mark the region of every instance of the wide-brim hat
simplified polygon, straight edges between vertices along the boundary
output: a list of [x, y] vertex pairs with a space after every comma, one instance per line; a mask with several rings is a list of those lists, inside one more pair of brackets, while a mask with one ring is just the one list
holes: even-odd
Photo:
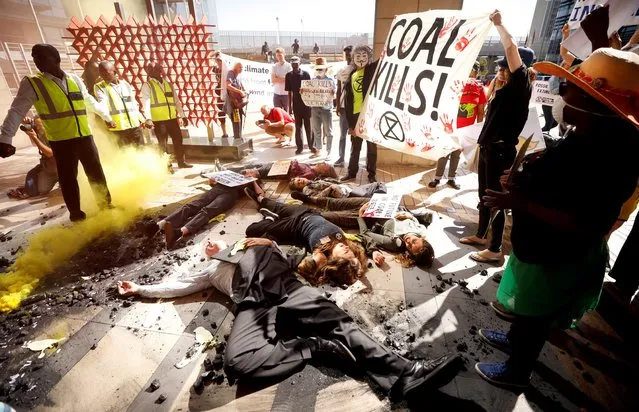
[[315, 59], [315, 63], [314, 68], [317, 69], [325, 69], [329, 67], [324, 57], [318, 57]]
[[614, 111], [622, 118], [630, 122], [635, 126], [639, 128], [639, 55], [610, 48], [601, 48], [596, 50], [579, 65], [567, 70], [551, 62], [540, 62], [533, 65], [536, 70], [543, 73], [563, 78], [577, 86], [594, 98]]
[[[526, 67], [531, 67], [531, 66], [535, 60], [535, 52], [531, 49], [526, 47], [520, 46], [518, 48], [518, 52], [523, 63]], [[500, 66], [504, 68], [509, 68], [507, 58], [508, 57], [504, 56], [495, 61]]]

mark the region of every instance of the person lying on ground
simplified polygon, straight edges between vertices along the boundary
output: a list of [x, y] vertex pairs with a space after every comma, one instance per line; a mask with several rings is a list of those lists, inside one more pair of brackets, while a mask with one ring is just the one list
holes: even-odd
[[341, 228], [329, 222], [323, 218], [318, 210], [302, 205], [288, 205], [279, 203], [265, 197], [263, 191], [256, 185], [257, 192], [249, 188], [244, 191], [256, 202], [260, 211], [265, 216], [263, 220], [249, 225], [246, 230], [247, 237], [265, 237], [283, 244], [303, 245], [313, 258], [306, 259], [302, 269], [306, 277], [312, 284], [317, 285], [330, 281], [340, 285], [344, 284], [349, 285], [353, 283], [363, 276], [367, 268], [367, 259], [366, 252], [363, 246], [356, 242], [349, 240]]
[[301, 163], [295, 160], [292, 160], [287, 174], [279, 176], [269, 176], [269, 173], [274, 163], [254, 164], [246, 166], [228, 168], [228, 170], [243, 174], [248, 177], [254, 177], [260, 179], [284, 179], [288, 180], [297, 177], [302, 177], [311, 180], [321, 177], [337, 178], [337, 173], [334, 167], [324, 161], [316, 164], [312, 164]]
[[296, 199], [308, 203], [310, 197], [344, 198], [353, 197], [362, 197], [371, 198], [373, 194], [378, 193], [386, 194], [386, 187], [384, 183], [376, 182], [364, 185], [360, 185], [349, 183], [341, 183], [336, 179], [325, 178], [312, 180], [301, 177], [291, 179], [289, 186], [292, 191], [290, 196]]
[[295, 121], [290, 115], [281, 108], [277, 107], [272, 108], [266, 105], [261, 107], [261, 112], [265, 118], [256, 122], [256, 125], [262, 129], [268, 134], [276, 138], [278, 143], [287, 146], [291, 144], [291, 140], [295, 132]]
[[295, 276], [293, 271], [298, 260], [285, 255], [277, 244], [268, 239], [250, 238], [244, 240], [245, 249], [229, 259], [223, 243], [216, 242], [207, 246], [206, 254], [214, 257], [213, 263], [205, 270], [181, 280], [155, 285], [139, 285], [124, 280], [117, 283], [119, 293], [124, 296], [136, 295], [154, 298], [166, 298], [184, 296], [214, 287], [227, 296], [235, 303], [233, 310], [235, 317], [227, 342], [224, 359], [225, 373], [233, 378], [255, 382], [286, 378], [311, 362], [322, 364], [333, 363], [339, 368], [365, 372], [375, 384], [395, 400], [401, 400], [411, 394], [438, 387], [445, 383], [445, 377], [462, 365], [459, 354], [442, 356], [434, 359], [410, 360], [398, 355], [372, 338], [357, 325], [350, 316], [332, 302], [318, 289], [303, 285]]
[[58, 181], [57, 167], [53, 152], [49, 145], [45, 129], [39, 117], [33, 118], [28, 117], [22, 120], [21, 128], [29, 137], [33, 145], [37, 147], [40, 155], [40, 159], [39, 163], [27, 173], [24, 186], [8, 191], [7, 196], [14, 199], [25, 199], [30, 197], [41, 196], [49, 193]]
[[159, 229], [163, 231], [165, 238], [167, 249], [171, 249], [195, 233], [212, 219], [217, 216], [231, 209], [235, 204], [238, 198], [242, 195], [242, 191], [245, 186], [233, 187], [227, 187], [223, 185], [218, 185], [215, 179], [210, 178], [208, 179], [211, 189], [197, 197], [196, 199], [180, 207], [170, 215], [153, 225], [150, 230], [151, 234], [155, 234]]
[[[419, 266], [430, 267], [434, 260], [434, 249], [426, 239], [426, 226], [419, 222], [415, 216], [406, 211], [400, 211], [392, 218], [381, 224], [375, 223], [370, 230], [362, 216], [357, 217], [360, 233], [369, 250], [375, 250], [371, 255], [376, 263], [380, 265], [384, 263], [384, 256], [376, 249], [382, 249], [392, 253], [397, 253], [396, 260], [405, 267]], [[361, 207], [362, 213], [368, 206], [367, 204]]]

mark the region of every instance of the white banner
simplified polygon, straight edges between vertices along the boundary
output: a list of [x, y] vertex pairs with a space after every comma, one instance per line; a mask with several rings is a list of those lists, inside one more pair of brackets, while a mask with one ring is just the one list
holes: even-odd
[[597, 8], [605, 4], [607, 0], [576, 0], [567, 22], [571, 30], [575, 30], [580, 28], [580, 24], [588, 14]]
[[[610, 4], [609, 17], [608, 36], [623, 26], [631, 24], [637, 24], [639, 12], [639, 1], [635, 0], [598, 0], [600, 1], [591, 1], [600, 5]], [[588, 13], [582, 17], [579, 14], [575, 33], [574, 31], [562, 44], [577, 57], [583, 60], [591, 54], [592, 46], [585, 33], [581, 28], [579, 24]], [[580, 3], [592, 3], [589, 1], [580, 1], [578, 0], [575, 7]], [[572, 13], [569, 22], [573, 19]], [[588, 10], [592, 11], [592, 7]]]
[[[219, 54], [223, 62], [223, 85], [225, 85], [228, 72], [232, 69], [235, 62], [241, 62], [243, 66], [243, 71], [240, 76], [240, 78], [246, 90], [250, 94], [247, 112], [259, 112], [261, 106], [266, 105], [273, 106], [273, 85], [271, 81], [271, 73], [273, 64], [261, 63], [238, 58], [221, 53]], [[337, 62], [329, 65], [328, 74], [330, 75], [345, 66], [345, 62]], [[313, 65], [301, 65], [301, 70], [307, 71], [313, 78]]]
[[[529, 109], [528, 118], [520, 135], [517, 150], [518, 150], [528, 137], [533, 133], [533, 137], [527, 151], [527, 154], [546, 149], [545, 142], [539, 121], [539, 116], [536, 107], [532, 106]], [[482, 123], [476, 123], [470, 126], [458, 129], [460, 141], [463, 151], [463, 155], [469, 163], [475, 157], [475, 150], [478, 150], [477, 141], [484, 125], [483, 121]], [[476, 170], [470, 170], [476, 173]]]
[[402, 196], [401, 194], [383, 194], [377, 193], [372, 196], [367, 208], [362, 215], [363, 217], [380, 218], [389, 219], [393, 217], [401, 202]]
[[335, 88], [335, 80], [330, 80], [315, 79], [311, 80], [303, 80], [301, 83], [301, 89], [303, 89], [301, 96], [304, 103], [305, 104], [310, 107], [323, 107], [329, 105], [331, 105], [334, 98]]
[[215, 179], [217, 183], [228, 187], [235, 187], [250, 183], [257, 179], [253, 177], [245, 177], [244, 175], [231, 171], [226, 170], [223, 171], [207, 173], [203, 175], [208, 178]]
[[461, 87], [468, 76], [492, 25], [487, 14], [476, 15], [461, 11], [445, 10], [432, 10], [427, 12], [407, 14], [396, 16], [392, 24], [376, 71], [360, 114], [355, 132], [368, 140], [394, 150], [429, 159], [436, 160], [459, 148], [457, 141], [452, 138], [456, 135], [455, 126]]
[[536, 104], [551, 106], [554, 104], [555, 99], [557, 96], [552, 94], [550, 91], [549, 81], [536, 80], [533, 84], [533, 91], [531, 101]]

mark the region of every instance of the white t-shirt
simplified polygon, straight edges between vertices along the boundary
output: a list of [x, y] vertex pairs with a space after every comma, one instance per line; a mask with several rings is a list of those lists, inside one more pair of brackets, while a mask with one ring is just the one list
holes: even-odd
[[[277, 77], [284, 78], [286, 74], [292, 71], [292, 65], [286, 61], [281, 64], [279, 63], [273, 64], [272, 71]], [[274, 89], [274, 94], [281, 95], [286, 95], [289, 93], [285, 89], [285, 82], [279, 83], [273, 83]]]

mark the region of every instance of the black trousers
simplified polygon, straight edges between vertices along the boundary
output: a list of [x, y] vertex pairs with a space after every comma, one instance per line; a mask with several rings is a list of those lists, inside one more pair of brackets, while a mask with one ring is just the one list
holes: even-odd
[[636, 292], [639, 287], [639, 273], [634, 255], [639, 249], [639, 218], [636, 218], [630, 233], [621, 249], [613, 267], [608, 275], [616, 280], [615, 286], [621, 290], [622, 292], [630, 297]]
[[275, 221], [265, 219], [253, 223], [246, 228], [246, 237], [267, 237], [271, 239], [276, 239], [278, 243], [289, 244], [305, 244], [306, 242], [300, 238], [299, 232], [301, 231], [302, 219], [303, 216], [310, 213], [315, 213], [313, 209], [303, 205], [288, 205], [276, 202], [266, 198], [262, 200], [260, 207], [266, 208], [278, 214], [280, 218]]
[[509, 331], [507, 335], [511, 345], [511, 353], [509, 358], [506, 362], [516, 379], [528, 380], [534, 368], [537, 359], [550, 333], [555, 316], [534, 317], [526, 317], [518, 316], [512, 323]]
[[169, 216], [165, 220], [171, 224], [174, 228], [186, 227], [190, 233], [196, 233], [201, 227], [205, 225], [214, 217], [232, 208], [235, 204], [239, 196], [237, 189], [223, 186], [214, 186], [210, 190], [203, 194], [193, 201], [187, 204], [182, 206]]
[[387, 392], [395, 383], [411, 366], [411, 362], [393, 352], [380, 344], [359, 328], [347, 314], [324, 296], [318, 289], [303, 285], [291, 275], [287, 275], [282, 281], [288, 297], [284, 302], [276, 306], [239, 306], [227, 343], [225, 358], [225, 370], [228, 375], [237, 378], [284, 378], [302, 368], [312, 357], [308, 337], [319, 337], [339, 340], [348, 347], [357, 360], [357, 366], [367, 373], [371, 379]]
[[130, 129], [115, 131], [118, 138], [118, 146], [125, 146], [129, 145], [138, 146], [142, 145], [143, 141], [143, 135], [142, 131], [140, 127], [135, 127]]
[[177, 118], [164, 121], [154, 121], [154, 127], [155, 133], [162, 151], [168, 154], [167, 146], [168, 138], [170, 137], [173, 144], [173, 150], [178, 164], [181, 164], [185, 162], [183, 147], [183, 139]]
[[303, 124], [309, 150], [314, 151], [314, 143], [312, 135], [311, 122], [311, 109], [305, 106], [301, 107], [294, 105], [293, 109], [294, 113], [296, 130], [295, 131], [295, 137], [297, 149], [299, 151], [303, 150], [302, 129]]
[[[356, 176], [359, 169], [359, 160], [363, 139], [357, 136], [351, 136], [351, 150], [348, 168], [348, 176]], [[367, 168], [369, 178], [375, 178], [376, 174], [377, 150], [377, 145], [367, 140], [367, 155], [366, 170]]]
[[555, 120], [552, 113], [552, 106], [544, 105], [542, 105], [542, 110], [544, 117], [545, 124], [542, 128], [542, 131], [548, 131], [553, 128], [558, 124]]
[[97, 149], [92, 136], [83, 137], [60, 141], [49, 141], [56, 162], [59, 182], [65, 203], [71, 215], [81, 213], [80, 202], [80, 193], [77, 179], [78, 165], [80, 161], [88, 179], [98, 206], [101, 208], [111, 204], [111, 199]]
[[[502, 190], [500, 182], [500, 178], [503, 174], [504, 170], [511, 168], [516, 155], [516, 150], [515, 146], [498, 143], [493, 144], [483, 145], [480, 148], [478, 171], [479, 187], [479, 224], [477, 236], [481, 238], [486, 238], [491, 215], [491, 209], [484, 205], [482, 198], [486, 193], [487, 189], [498, 191]], [[502, 236], [505, 222], [504, 211], [501, 211], [494, 219], [491, 226], [492, 232], [489, 248], [491, 252], [500, 252], [502, 243]]]

